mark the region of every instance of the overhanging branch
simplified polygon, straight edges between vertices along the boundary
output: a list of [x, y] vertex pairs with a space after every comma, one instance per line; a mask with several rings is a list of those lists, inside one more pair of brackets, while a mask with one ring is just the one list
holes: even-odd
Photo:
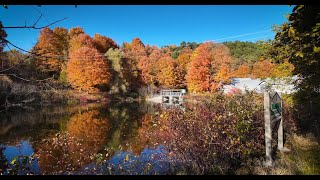
[[32, 26], [25, 26], [27, 25], [23, 26], [4, 26], [3, 29], [20, 29], [18, 28], [23, 29], [23, 28], [32, 29], [42, 29], [50, 26], [54, 24], [64, 20], [68, 18], [66, 17], [64, 18], [51, 23], [45, 26], [41, 27], [35, 27], [35, 26], [40, 19], [42, 17], [40, 16], [36, 23]]

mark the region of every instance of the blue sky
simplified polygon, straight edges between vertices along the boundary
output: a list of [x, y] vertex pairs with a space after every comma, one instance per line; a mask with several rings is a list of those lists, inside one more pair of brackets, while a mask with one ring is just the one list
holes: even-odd
[[[116, 6], [112, 5], [91, 5], [87, 6], [81, 5], [77, 7], [64, 5], [59, 6], [47, 5], [39, 7], [34, 5], [26, 5], [22, 6], [12, 5], [8, 9], [0, 8], [0, 19], [4, 26], [33, 25], [42, 12], [43, 16], [36, 26], [43, 26], [62, 18], [67, 17], [67, 19], [51, 26], [52, 29], [57, 26], [69, 29], [73, 27], [80, 26], [84, 28], [85, 32], [92, 36], [97, 33], [107, 36], [115, 40], [119, 44], [126, 42], [130, 42], [133, 38], [138, 37], [146, 44], [161, 46], [174, 44], [179, 45], [181, 41], [192, 42], [203, 42], [211, 40], [218, 42], [238, 40], [245, 41], [253, 41], [273, 38], [274, 34], [271, 29], [272, 25], [276, 24], [280, 24], [286, 21], [285, 15], [289, 14], [293, 8], [286, 5], [203, 5], [133, 5], [120, 5]], [[32, 29], [5, 29], [8, 35], [7, 39], [22, 48], [30, 50], [37, 40], [40, 31]]]

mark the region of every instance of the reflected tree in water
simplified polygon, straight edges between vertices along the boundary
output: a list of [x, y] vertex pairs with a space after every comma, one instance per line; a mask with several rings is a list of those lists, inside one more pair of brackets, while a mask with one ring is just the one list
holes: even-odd
[[96, 110], [90, 110], [80, 114], [76, 114], [71, 117], [67, 125], [67, 130], [64, 132], [58, 133], [44, 140], [38, 148], [36, 148], [40, 150], [36, 153], [39, 158], [39, 163], [41, 170], [44, 174], [66, 173], [68, 172], [73, 173], [76, 171], [80, 171], [87, 165], [94, 161], [94, 155], [98, 153], [98, 151], [102, 149], [107, 137], [106, 136], [111, 127], [109, 121], [105, 118], [99, 116], [99, 112]]

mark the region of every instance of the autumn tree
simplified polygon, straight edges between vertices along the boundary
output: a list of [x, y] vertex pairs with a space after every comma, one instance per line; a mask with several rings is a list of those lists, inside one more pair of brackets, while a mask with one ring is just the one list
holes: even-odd
[[[177, 51], [175, 51], [177, 47], [173, 45], [168, 45], [170, 46], [165, 46], [161, 47], [161, 53], [167, 56], [171, 56], [171, 58], [175, 59], [177, 58], [173, 58], [177, 55], [179, 55], [179, 52]], [[177, 52], [176, 54], [174, 53]]]
[[111, 73], [112, 71], [113, 78], [110, 86], [111, 86], [110, 92], [113, 93], [127, 93], [130, 89], [130, 87], [132, 83], [133, 77], [133, 73], [130, 68], [130, 63], [127, 62], [131, 60], [129, 59], [124, 58], [124, 54], [121, 50], [117, 49], [114, 49], [110, 48], [106, 53], [105, 55], [108, 59], [110, 62], [112, 68]]
[[229, 49], [225, 46], [220, 44], [215, 44], [211, 42], [207, 42], [200, 45], [193, 53], [191, 57], [191, 62], [188, 70], [187, 77], [187, 82], [189, 91], [196, 93], [204, 92], [209, 91], [215, 91], [220, 86], [222, 82], [216, 81], [221, 79], [215, 77], [222, 67], [229, 67], [232, 61], [232, 59], [229, 53]]
[[230, 54], [230, 51], [228, 47], [222, 44], [213, 44], [213, 46], [211, 52], [212, 56], [212, 60], [211, 62], [214, 69], [219, 69], [223, 66], [225, 66], [230, 67], [234, 60]]
[[87, 46], [85, 47], [95, 48], [95, 45], [93, 39], [88, 35], [84, 33], [79, 34], [78, 36], [74, 36], [74, 37], [70, 39], [69, 48], [69, 52], [72, 52], [82, 47]]
[[16, 65], [20, 64], [25, 57], [25, 55], [17, 50], [16, 49], [12, 49], [14, 50], [7, 51], [2, 54], [4, 54], [4, 58], [2, 60], [6, 65], [11, 67]]
[[181, 68], [183, 68], [187, 73], [187, 65], [191, 62], [191, 58], [192, 52], [188, 52], [186, 53], [182, 53], [178, 56], [177, 61], [177, 62]]
[[189, 64], [191, 61], [192, 50], [189, 48], [186, 48], [182, 49], [177, 59], [176, 60], [177, 63], [179, 67], [179, 69], [181, 72], [181, 74], [183, 77], [184, 86], [186, 86], [186, 78], [188, 70]]
[[246, 78], [250, 77], [251, 72], [250, 67], [246, 64], [244, 64], [242, 65], [232, 73], [232, 77], [239, 78]]
[[34, 70], [34, 68], [31, 62], [32, 60], [31, 58], [27, 58], [28, 56], [19, 51], [15, 49], [11, 49], [13, 50], [2, 52], [3, 55], [1, 59], [2, 61], [3, 68], [8, 70], [4, 71], [4, 72], [10, 74], [12, 73], [19, 76], [23, 77], [27, 77], [30, 79], [35, 76], [32, 74], [36, 73]]
[[99, 53], [96, 49], [88, 47], [82, 47], [70, 53], [70, 59], [67, 65], [67, 78], [70, 83], [75, 89], [84, 90], [88, 92], [97, 92], [102, 87], [107, 84], [111, 81], [111, 77], [110, 68], [104, 56]]
[[293, 73], [298, 75], [302, 77], [302, 82], [299, 87], [313, 93], [319, 92], [320, 86], [320, 67], [320, 63], [319, 59], [320, 55], [320, 41], [318, 37], [320, 36], [320, 26], [319, 22], [320, 16], [319, 14], [320, 10], [319, 6], [305, 5], [298, 5], [293, 8], [292, 13], [288, 17], [288, 21], [286, 22], [276, 29], [277, 32], [274, 43], [275, 49], [283, 49], [288, 50], [284, 52], [282, 51], [275, 51], [273, 56], [279, 59], [287, 59], [293, 64], [295, 68]]
[[187, 74], [187, 80], [188, 90], [193, 93], [205, 92], [210, 90], [211, 84], [211, 72], [210, 74], [211, 65], [210, 60], [207, 58], [201, 59], [203, 58], [195, 58], [191, 61], [190, 66], [190, 67]]
[[184, 84], [183, 80], [184, 78], [182, 71], [179, 67], [175, 60], [170, 56], [165, 56], [161, 58], [160, 58], [157, 63], [156, 65], [157, 67], [157, 79], [160, 85], [170, 88], [178, 87], [182, 87]]
[[230, 68], [225, 65], [222, 65], [220, 69], [219, 69], [217, 73], [214, 77], [214, 81], [217, 82], [226, 83], [230, 83], [231, 81], [231, 72]]
[[252, 73], [253, 77], [256, 78], [267, 78], [272, 77], [273, 73], [273, 68], [276, 66], [269, 60], [262, 60], [258, 61], [253, 64]]
[[56, 27], [53, 31], [53, 32], [55, 35], [57, 43], [57, 51], [58, 51], [60, 55], [62, 55], [66, 57], [68, 56], [69, 46], [69, 41], [68, 30], [64, 28], [60, 27]]
[[174, 63], [174, 74], [175, 80], [174, 87], [177, 88], [185, 88], [187, 83], [186, 82], [186, 74], [183, 68], [180, 66], [179, 65], [175, 60]]
[[138, 67], [141, 73], [141, 77], [143, 82], [148, 85], [151, 85], [155, 83], [157, 79], [156, 76], [156, 62], [161, 58], [162, 54], [160, 50], [156, 47], [152, 47], [154, 48], [150, 48], [150, 53], [148, 57], [146, 56], [143, 57], [139, 60]]
[[320, 107], [320, 41], [320, 7], [315, 5], [295, 5], [286, 22], [276, 29], [276, 34], [274, 43], [275, 51], [274, 55], [275, 59], [280, 60], [288, 59], [288, 61], [294, 65], [294, 69], [293, 74], [297, 75], [299, 79], [296, 84], [298, 88], [298, 92], [294, 94], [295, 108], [299, 111], [297, 119], [303, 131], [307, 131], [319, 136], [319, 129], [320, 125], [319, 120], [320, 115], [319, 111]]
[[138, 87], [140, 85], [141, 81], [141, 77], [140, 75], [138, 66], [139, 62], [142, 58], [147, 56], [147, 54], [145, 50], [145, 46], [139, 38], [134, 38], [131, 44], [127, 43], [124, 43], [122, 49], [125, 54], [124, 58], [128, 59], [127, 62], [131, 69], [134, 73], [135, 82], [133, 85], [134, 87]]
[[131, 48], [134, 49], [138, 49], [146, 47], [145, 46], [143, 42], [137, 37], [133, 39], [130, 45]]
[[141, 58], [147, 55], [145, 50], [145, 46], [139, 38], [134, 38], [131, 43], [132, 44], [125, 44], [123, 49], [125, 53], [125, 57], [128, 58], [132, 58], [134, 61], [136, 66]]
[[103, 36], [99, 34], [95, 34], [93, 39], [96, 49], [101, 53], [105, 53], [111, 48], [116, 49], [114, 48], [118, 48], [117, 44], [110, 38], [109, 37]]
[[78, 27], [73, 27], [75, 28], [71, 28], [68, 33], [69, 38], [72, 39], [77, 36], [81, 34], [85, 34], [84, 30], [82, 29], [84, 28]]
[[141, 73], [141, 78], [143, 83], [147, 85], [151, 85], [151, 84], [155, 83], [156, 79], [156, 77], [155, 73], [152, 72], [154, 67], [154, 63], [151, 62], [150, 58], [146, 57], [144, 57], [140, 59], [138, 65], [139, 70]]
[[272, 77], [287, 77], [292, 76], [292, 75], [294, 68], [293, 64], [292, 64], [287, 61], [286, 61], [282, 63], [275, 63], [275, 64], [274, 68], [273, 66]]
[[53, 31], [53, 32], [55, 35], [57, 43], [56, 47], [57, 51], [57, 56], [59, 56], [61, 58], [62, 62], [60, 66], [59, 81], [62, 83], [67, 84], [66, 75], [66, 64], [68, 60], [69, 54], [69, 39], [68, 30], [64, 28], [58, 27], [56, 27]]
[[168, 56], [160, 58], [157, 62], [157, 79], [160, 85], [164, 86], [165, 87], [173, 87], [174, 85], [175, 80], [174, 73], [174, 64], [173, 59], [169, 56]]
[[63, 44], [65, 44], [60, 41], [60, 37], [54, 33], [54, 31], [48, 28], [45, 28], [40, 31], [40, 35], [38, 39], [38, 41], [34, 49], [35, 52], [40, 55], [37, 60], [37, 64], [38, 68], [41, 72], [49, 73], [53, 73], [56, 74], [60, 72], [61, 66], [65, 58], [64, 57], [64, 49]]

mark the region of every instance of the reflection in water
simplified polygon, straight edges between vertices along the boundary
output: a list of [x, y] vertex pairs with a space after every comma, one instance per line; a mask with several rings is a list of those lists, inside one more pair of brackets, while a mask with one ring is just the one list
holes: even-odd
[[[35, 159], [29, 169], [22, 169], [31, 173], [50, 174], [167, 174], [171, 172], [166, 155], [165, 147], [161, 146], [161, 142], [155, 140], [151, 137], [149, 131], [153, 130], [152, 115], [155, 110], [154, 106], [146, 104], [136, 104], [138, 103], [124, 104], [111, 103], [106, 105], [99, 104], [84, 106], [50, 107], [41, 108], [36, 112], [8, 112], [5, 114], [0, 114], [0, 173], [4, 173], [14, 166], [16, 162], [12, 162], [14, 157], [20, 156], [17, 161], [25, 156], [32, 155]], [[18, 174], [23, 174], [20, 169]]]
[[[8, 174], [24, 174], [28, 173], [37, 174], [182, 174], [227, 174], [231, 173], [249, 158], [258, 157], [263, 146], [263, 115], [260, 104], [238, 96], [223, 98], [218, 95], [215, 99], [197, 103], [185, 103], [183, 109], [174, 107], [164, 107], [159, 105], [131, 103], [125, 104], [112, 102], [108, 104], [91, 104], [83, 106], [51, 107], [41, 108], [34, 112], [9, 112], [0, 114], [0, 173]], [[23, 159], [31, 154], [34, 159], [30, 161]], [[28, 162], [22, 167], [20, 162]], [[18, 160], [13, 158], [19, 156]]]
[[[111, 126], [107, 119], [99, 116], [99, 111], [95, 110], [90, 110], [92, 111], [87, 111], [81, 114], [77, 114], [70, 118], [67, 127], [68, 137], [68, 141], [70, 145], [70, 151], [73, 153], [69, 156], [73, 160], [73, 164], [79, 161], [86, 164], [86, 163], [90, 162], [88, 155], [93, 155], [97, 153], [101, 149], [107, 138], [107, 132], [110, 130]], [[85, 153], [87, 156], [81, 156]]]

